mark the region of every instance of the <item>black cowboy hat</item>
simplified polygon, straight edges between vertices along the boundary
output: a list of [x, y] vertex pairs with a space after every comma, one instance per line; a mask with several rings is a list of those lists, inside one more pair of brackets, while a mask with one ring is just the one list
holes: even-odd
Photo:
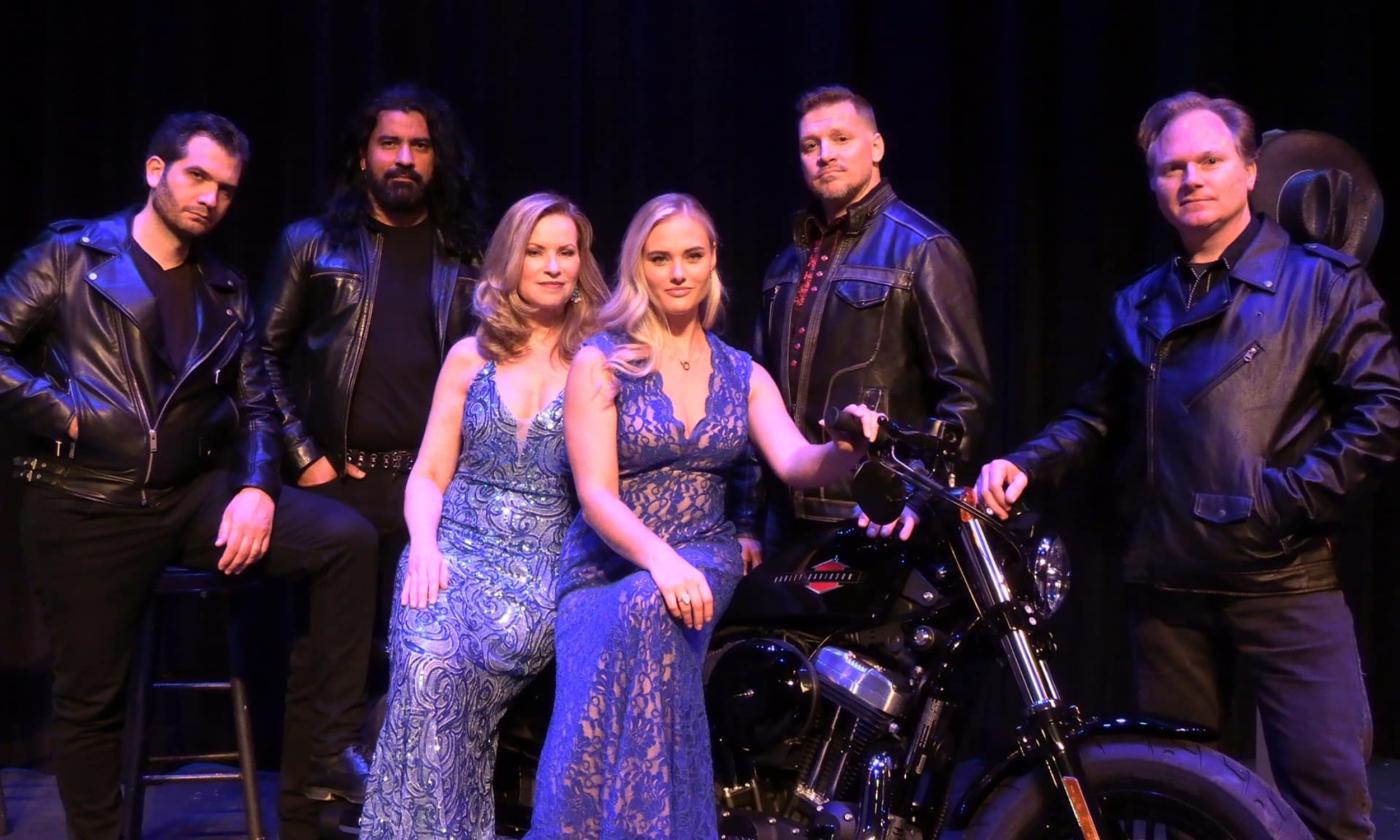
[[1383, 200], [1375, 176], [1363, 157], [1345, 141], [1323, 132], [1303, 130], [1265, 132], [1257, 157], [1258, 175], [1249, 201], [1256, 212], [1267, 214], [1299, 240], [1322, 243], [1368, 262], [1376, 247], [1383, 222]]

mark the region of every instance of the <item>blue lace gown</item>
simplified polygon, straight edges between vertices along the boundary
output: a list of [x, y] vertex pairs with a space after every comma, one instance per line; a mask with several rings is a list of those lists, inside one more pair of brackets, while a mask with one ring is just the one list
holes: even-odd
[[[652, 577], [611, 550], [579, 516], [566, 535], [561, 566], [559, 617], [556, 624], [557, 686], [553, 714], [537, 779], [531, 838], [715, 838], [716, 822], [709, 735], [702, 694], [701, 667], [714, 621], [698, 632], [686, 629], [668, 613]], [[743, 570], [734, 526], [725, 519], [725, 475], [748, 441], [747, 404], [751, 359], [709, 335], [713, 363], [705, 414], [688, 436], [654, 373], [642, 378], [619, 377], [617, 442], [621, 499], [656, 533], [707, 577], [718, 615], [727, 606]], [[602, 334], [589, 341], [607, 353], [620, 338]]]
[[[445, 495], [437, 541], [450, 570], [449, 585], [435, 604], [422, 610], [396, 605], [389, 633], [392, 671], [386, 720], [376, 748], [361, 824], [362, 839], [494, 838], [493, 774], [499, 721], [508, 704], [552, 658], [558, 564], [562, 539], [577, 510], [562, 439], [562, 397], [558, 397], [532, 419], [523, 437], [497, 391], [494, 363], [487, 363], [471, 383], [463, 411], [461, 458]], [[407, 564], [407, 552], [398, 570], [400, 589]]]

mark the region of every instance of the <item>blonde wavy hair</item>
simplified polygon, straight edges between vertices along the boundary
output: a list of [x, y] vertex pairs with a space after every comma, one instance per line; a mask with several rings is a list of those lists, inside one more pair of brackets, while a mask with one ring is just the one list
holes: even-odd
[[580, 264], [576, 287], [578, 296], [567, 304], [556, 352], [566, 361], [572, 359], [584, 339], [593, 332], [598, 310], [608, 292], [599, 265], [592, 252], [593, 228], [587, 216], [567, 198], [557, 194], [544, 192], [530, 195], [518, 200], [506, 211], [492, 236], [483, 259], [482, 272], [474, 294], [475, 313], [480, 321], [476, 333], [479, 351], [484, 358], [494, 361], [506, 361], [523, 353], [534, 328], [530, 320], [537, 309], [518, 294], [525, 251], [536, 225], [548, 215], [564, 215], [576, 225]]
[[[686, 216], [700, 223], [707, 233], [712, 251], [717, 250], [718, 240], [713, 219], [697, 199], [687, 194], [667, 193], [652, 198], [637, 211], [627, 229], [620, 252], [617, 279], [614, 289], [598, 314], [598, 329], [626, 334], [627, 341], [616, 346], [608, 357], [608, 366], [617, 372], [635, 377], [647, 376], [654, 368], [658, 351], [668, 330], [663, 311], [652, 296], [643, 269], [645, 243], [653, 229], [663, 221], [676, 216]], [[722, 314], [725, 301], [725, 290], [716, 271], [711, 271], [700, 306], [700, 325], [707, 330], [712, 329]]]

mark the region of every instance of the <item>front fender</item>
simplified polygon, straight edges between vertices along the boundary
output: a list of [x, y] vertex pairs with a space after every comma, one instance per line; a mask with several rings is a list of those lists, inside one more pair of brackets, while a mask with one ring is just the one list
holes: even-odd
[[[1217, 740], [1220, 734], [1209, 728], [1174, 719], [1148, 716], [1123, 717], [1087, 719], [1069, 732], [1065, 740], [1072, 746], [1085, 740], [1116, 736], [1133, 736], [1146, 739], [1182, 740], [1202, 743]], [[981, 774], [967, 789], [958, 802], [949, 822], [950, 827], [957, 829], [965, 828], [972, 816], [994, 789], [1005, 780], [1020, 775], [1042, 759], [1041, 753], [1025, 753], [1015, 750]]]

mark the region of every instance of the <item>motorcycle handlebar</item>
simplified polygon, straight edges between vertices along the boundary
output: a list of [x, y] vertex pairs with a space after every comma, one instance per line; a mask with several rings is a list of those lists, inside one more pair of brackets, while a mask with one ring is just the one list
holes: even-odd
[[[828, 409], [825, 419], [825, 426], [830, 431], [840, 432], [850, 436], [859, 438], [864, 436], [864, 429], [860, 417], [848, 411], [833, 406]], [[880, 428], [875, 439], [872, 443], [876, 446], [887, 446], [891, 442], [890, 435], [886, 432], [885, 425], [890, 422], [887, 417], [881, 416], [879, 420]]]
[[[961, 428], [955, 424], [944, 420], [930, 419], [927, 432], [903, 424], [881, 415], [879, 419], [879, 430], [872, 446], [878, 449], [897, 444], [904, 445], [915, 451], [920, 458], [955, 457], [961, 444], [963, 433]], [[827, 428], [860, 437], [863, 433], [860, 417], [832, 406], [827, 412], [825, 423]]]
[[[957, 453], [962, 436], [961, 429], [954, 424], [936, 420], [929, 421], [929, 432], [919, 431], [881, 415], [876, 440], [871, 443], [871, 460], [857, 472], [852, 488], [863, 510], [876, 522], [893, 521], [916, 488], [921, 488], [923, 501], [957, 508], [966, 516], [980, 520], [997, 532], [1007, 533], [1018, 529], [1020, 509], [1011, 523], [1004, 523], [972, 504], [965, 496], [967, 489], [939, 486], [933, 477], [893, 456], [894, 445], [910, 449], [917, 458], [950, 459]], [[833, 407], [828, 410], [825, 420], [828, 429], [855, 436], [863, 435], [863, 426], [858, 416]]]

